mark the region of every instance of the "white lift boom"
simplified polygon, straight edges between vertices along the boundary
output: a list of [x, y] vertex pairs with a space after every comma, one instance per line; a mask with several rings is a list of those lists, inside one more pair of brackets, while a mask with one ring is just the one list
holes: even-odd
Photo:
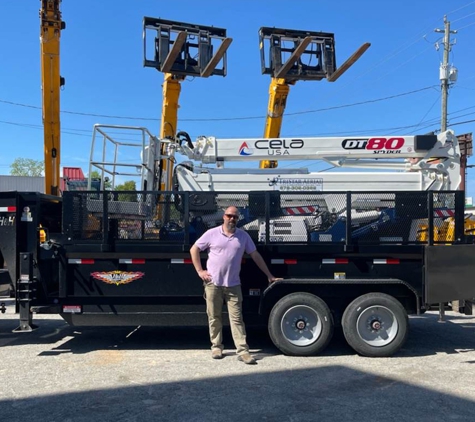
[[[179, 190], [206, 191], [242, 191], [265, 190], [298, 191], [339, 191], [356, 190], [373, 191], [396, 190], [457, 190], [461, 181], [460, 168], [460, 151], [457, 139], [451, 130], [438, 135], [345, 137], [314, 138], [242, 139], [219, 139], [212, 137], [199, 137], [195, 143], [169, 143], [168, 156], [174, 161], [176, 153], [184, 154], [197, 165], [187, 162], [175, 167]], [[228, 168], [224, 165], [230, 162], [247, 162], [277, 157], [281, 161], [323, 160], [335, 167], [348, 167], [371, 170], [364, 172], [309, 172], [306, 168], [284, 169]], [[202, 164], [213, 164], [213, 166], [202, 166]]]

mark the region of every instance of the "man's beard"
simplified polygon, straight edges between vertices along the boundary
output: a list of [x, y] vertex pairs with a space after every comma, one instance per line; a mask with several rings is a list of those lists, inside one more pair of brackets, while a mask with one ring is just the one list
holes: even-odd
[[233, 231], [236, 229], [236, 223], [232, 222], [227, 222], [227, 229]]

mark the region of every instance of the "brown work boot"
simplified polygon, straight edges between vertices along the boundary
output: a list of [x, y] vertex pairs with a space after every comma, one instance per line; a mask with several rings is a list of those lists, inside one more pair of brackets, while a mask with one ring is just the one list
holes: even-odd
[[213, 349], [211, 355], [213, 359], [222, 359], [224, 357], [221, 349]]
[[239, 355], [238, 356], [238, 360], [243, 362], [246, 364], [251, 364], [249, 365], [257, 364], [257, 361], [247, 352], [244, 353]]

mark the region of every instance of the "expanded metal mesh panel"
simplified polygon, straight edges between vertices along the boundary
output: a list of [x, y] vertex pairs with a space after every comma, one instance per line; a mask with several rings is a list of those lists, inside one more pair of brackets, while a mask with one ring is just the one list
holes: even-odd
[[[450, 243], [456, 241], [455, 224], [455, 193], [430, 193], [433, 197], [433, 225], [434, 223], [433, 240], [433, 244], [442, 243]], [[427, 228], [427, 235], [428, 233], [428, 226]]]
[[89, 192], [66, 192], [63, 203], [63, 228], [73, 240], [109, 243], [107, 244], [134, 242], [143, 240], [174, 244], [191, 244], [208, 229], [221, 225], [226, 208], [236, 205], [240, 215], [237, 226], [247, 231], [256, 243], [265, 244], [289, 243], [328, 244], [349, 244], [356, 245], [450, 243], [458, 241], [463, 237], [463, 223], [460, 219], [460, 211], [456, 212], [461, 205], [463, 218], [463, 196], [453, 192], [284, 192], [276, 191], [240, 193], [230, 192], [124, 192], [114, 191], [105, 193]]
[[73, 240], [89, 240], [100, 241], [104, 240], [103, 234], [103, 195], [96, 192], [84, 192], [70, 192], [64, 194], [63, 201], [63, 230], [68, 233]]
[[185, 243], [186, 237], [188, 232], [187, 223], [185, 216], [185, 202], [186, 198], [181, 194], [161, 193], [163, 194], [154, 193], [152, 194], [146, 194], [146, 203], [151, 204], [151, 211], [146, 219], [142, 222], [142, 235], [144, 239], [151, 240], [158, 240], [162, 242], [177, 243]]
[[351, 195], [351, 241], [356, 244], [417, 243], [417, 220], [427, 218], [427, 192], [421, 192], [407, 193], [401, 192], [393, 193], [364, 193]]
[[167, 193], [151, 193], [128, 191], [130, 192], [114, 192], [110, 197], [111, 201], [107, 204], [108, 209], [110, 230], [109, 234], [111, 241], [120, 242], [143, 240], [159, 240], [174, 243], [185, 243], [186, 224], [182, 210], [183, 202], [182, 195]]
[[[146, 238], [158, 239], [162, 242], [179, 243], [192, 243], [209, 229], [223, 224], [223, 216], [228, 206], [236, 206], [241, 211], [237, 226], [242, 227], [249, 219], [249, 196], [245, 193], [231, 193], [197, 192], [185, 193], [181, 192], [158, 195], [156, 205], [157, 213], [152, 221], [146, 223], [155, 228], [150, 232], [146, 229]], [[257, 226], [246, 228], [252, 236], [257, 237]], [[154, 233], [158, 227], [158, 237]]]
[[[331, 242], [339, 243], [345, 241], [345, 226], [344, 219], [339, 219], [339, 214], [344, 210], [346, 202], [346, 194], [342, 193], [326, 194], [310, 194], [306, 192], [286, 193], [273, 192], [269, 201], [269, 222], [266, 228], [264, 221], [261, 230], [260, 241], [266, 241], [274, 243]], [[265, 235], [268, 229], [268, 236]]]
[[113, 202], [109, 202], [108, 206], [111, 228], [111, 235], [114, 240], [137, 240], [151, 238], [158, 238], [158, 228], [150, 223], [154, 220], [154, 211], [157, 201], [156, 195], [139, 192], [123, 192], [119, 193], [115, 193], [113, 197]]

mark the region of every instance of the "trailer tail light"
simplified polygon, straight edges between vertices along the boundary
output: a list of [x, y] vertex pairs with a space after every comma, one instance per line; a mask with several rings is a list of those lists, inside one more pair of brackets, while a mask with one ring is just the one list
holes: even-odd
[[78, 305], [63, 305], [63, 313], [77, 314], [82, 313], [82, 306]]
[[119, 259], [119, 263], [122, 264], [145, 264], [145, 259]]
[[336, 259], [322, 259], [322, 264], [348, 264], [349, 262], [349, 260], [345, 258], [338, 258]]
[[380, 265], [395, 265], [400, 264], [400, 260], [398, 259], [374, 259], [373, 262], [373, 264]]
[[94, 259], [68, 259], [68, 263], [71, 264], [94, 264]]
[[297, 264], [297, 260], [295, 259], [271, 259], [271, 264], [282, 264], [291, 265], [295, 265]]
[[6, 207], [0, 207], [0, 212], [16, 212], [16, 207], [14, 206], [10, 206]]
[[171, 264], [192, 264], [192, 260], [190, 259], [171, 259]]

